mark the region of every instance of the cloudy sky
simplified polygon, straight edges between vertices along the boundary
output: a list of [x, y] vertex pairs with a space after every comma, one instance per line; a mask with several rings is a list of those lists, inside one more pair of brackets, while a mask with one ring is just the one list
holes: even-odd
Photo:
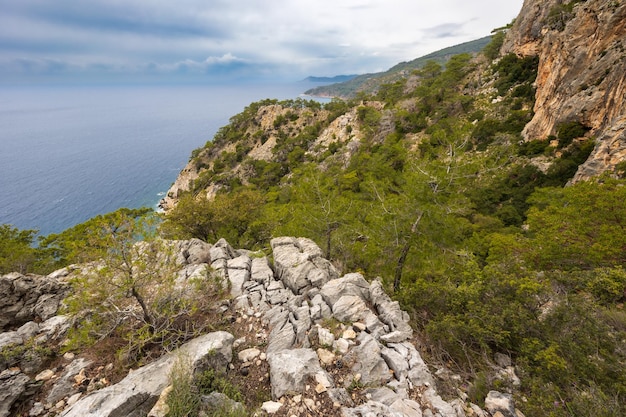
[[109, 81], [132, 80], [193, 80], [206, 82], [244, 78], [298, 80], [310, 75], [325, 76], [382, 71], [399, 62], [410, 60], [442, 48], [489, 35], [492, 29], [508, 24], [520, 11], [524, 0], [188, 0], [0, 0], [0, 77], [6, 82], [21, 82], [70, 79]]

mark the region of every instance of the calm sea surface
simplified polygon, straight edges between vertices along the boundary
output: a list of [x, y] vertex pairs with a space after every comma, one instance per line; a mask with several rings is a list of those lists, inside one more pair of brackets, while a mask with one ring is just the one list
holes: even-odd
[[94, 216], [125, 207], [155, 206], [188, 161], [191, 151], [211, 139], [218, 128], [228, 123], [228, 119], [250, 103], [264, 98], [293, 99], [311, 86], [303, 83], [272, 85], [141, 87], [36, 87], [0, 87], [0, 224], [9, 223], [21, 229], [38, 229], [42, 235], [59, 232]]

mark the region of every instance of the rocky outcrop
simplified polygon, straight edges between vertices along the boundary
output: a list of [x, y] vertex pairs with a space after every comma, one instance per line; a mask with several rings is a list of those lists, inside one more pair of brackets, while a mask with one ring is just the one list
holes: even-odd
[[[67, 417], [125, 417], [146, 415], [156, 403], [163, 390], [169, 385], [169, 379], [172, 369], [176, 366], [180, 366], [181, 361], [188, 361], [192, 369], [200, 366], [210, 355], [214, 366], [221, 366], [224, 370], [232, 358], [232, 348], [234, 337], [226, 332], [216, 332], [199, 337], [187, 343], [177, 350], [144, 367], [130, 372], [128, 376], [117, 384], [96, 391], [80, 400], [63, 412], [60, 416]], [[215, 357], [220, 358], [216, 363]]]
[[[254, 374], [270, 384], [272, 401], [266, 401], [261, 408], [269, 413], [281, 412], [285, 415], [304, 415], [308, 413], [333, 416], [360, 416], [457, 417], [489, 414], [461, 398], [445, 401], [437, 391], [435, 378], [417, 350], [408, 315], [385, 292], [380, 279], [369, 282], [359, 272], [340, 275], [314, 242], [303, 238], [281, 237], [272, 240], [273, 264], [265, 255], [234, 249], [223, 239], [212, 245], [196, 240], [169, 243], [178, 253], [178, 284], [183, 287], [191, 277], [202, 278], [210, 266], [230, 289], [231, 301], [222, 311], [232, 316], [232, 322], [246, 333], [238, 340], [229, 332], [214, 332], [192, 340], [175, 351], [147, 365], [132, 371], [118, 383], [110, 385], [106, 378], [94, 371], [92, 360], [67, 353], [53, 370], [34, 365], [27, 370], [27, 363], [14, 363], [0, 374], [1, 417], [12, 415], [19, 406], [33, 416], [165, 416], [172, 369], [181, 365], [181, 357], [191, 369], [219, 368], [245, 375]], [[28, 322], [16, 330], [0, 334], [6, 346], [17, 346], [26, 339], [44, 341], [63, 333], [69, 324], [68, 317], [54, 316], [42, 323]], [[493, 392], [488, 399], [489, 410], [493, 415], [518, 413], [509, 395]], [[205, 410], [220, 406], [236, 409], [242, 407], [218, 392], [201, 398]]]
[[60, 277], [67, 271], [63, 270], [57, 274], [49, 276], [27, 275], [12, 273], [0, 277], [0, 313], [0, 330], [17, 327], [33, 320], [44, 321], [55, 315], [58, 309], [60, 301], [64, 298], [68, 290], [68, 286]]
[[[622, 161], [626, 144], [624, 137], [626, 110], [626, 3], [607, 0], [590, 0], [582, 2], [565, 2], [554, 0], [526, 0], [518, 18], [508, 33], [502, 50], [503, 54], [513, 52], [519, 55], [538, 55], [540, 59], [536, 87], [535, 115], [525, 128], [523, 134], [527, 140], [542, 139], [555, 134], [560, 124], [576, 121], [590, 129], [589, 136], [596, 137], [597, 145], [587, 162], [579, 168], [575, 181], [583, 180], [614, 169], [616, 164]], [[570, 13], [568, 3], [573, 5]]]

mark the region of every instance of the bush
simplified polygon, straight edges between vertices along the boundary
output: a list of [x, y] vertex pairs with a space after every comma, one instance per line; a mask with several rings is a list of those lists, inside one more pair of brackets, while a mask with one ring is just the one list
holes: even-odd
[[523, 156], [529, 156], [529, 157], [543, 154], [550, 144], [548, 140], [530, 140], [532, 141], [523, 142], [519, 147], [518, 151], [518, 155]]
[[498, 57], [505, 38], [505, 31], [501, 30], [492, 35], [490, 43], [485, 46], [482, 52], [488, 59], [493, 60]]
[[[202, 396], [217, 392], [225, 395], [234, 401], [241, 403], [244, 398], [240, 391], [228, 381], [225, 375], [210, 369], [194, 374], [191, 369], [190, 361], [186, 358], [179, 358], [173, 367], [170, 376], [171, 390], [167, 396], [166, 403], [170, 407], [166, 417], [177, 417], [198, 416], [202, 406]], [[223, 404], [211, 410], [211, 417], [244, 417], [249, 415], [243, 406], [231, 407], [227, 404]]]
[[573, 121], [560, 124], [557, 128], [557, 137], [559, 142], [558, 149], [561, 149], [571, 144], [574, 139], [582, 137], [591, 129], [581, 123], [577, 121]]
[[[502, 58], [494, 67], [494, 70], [498, 72], [499, 76], [494, 86], [498, 89], [498, 94], [503, 95], [513, 86], [519, 84], [530, 84], [535, 81], [537, 74], [539, 60], [538, 56], [532, 56], [521, 58], [514, 54], [510, 53]], [[528, 92], [524, 91], [525, 95]]]

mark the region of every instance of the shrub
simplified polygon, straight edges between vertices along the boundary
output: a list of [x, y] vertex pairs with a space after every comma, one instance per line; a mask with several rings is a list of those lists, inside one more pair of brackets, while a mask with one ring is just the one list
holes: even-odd
[[532, 141], [523, 142], [519, 147], [518, 151], [518, 155], [523, 156], [534, 156], [543, 154], [549, 146], [549, 140], [530, 140]]
[[557, 137], [559, 142], [558, 149], [563, 148], [571, 144], [574, 139], [584, 136], [590, 129], [581, 123], [577, 121], [573, 121], [560, 124], [557, 128]]

